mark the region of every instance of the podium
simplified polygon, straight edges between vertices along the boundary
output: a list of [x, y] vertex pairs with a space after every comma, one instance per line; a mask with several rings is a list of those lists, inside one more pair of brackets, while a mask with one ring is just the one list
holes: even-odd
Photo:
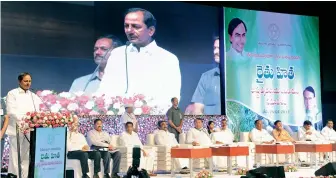
[[44, 177], [53, 178], [61, 178], [65, 177], [66, 155], [67, 130], [66, 127], [58, 127], [54, 128], [36, 128], [30, 132], [30, 157], [28, 177], [31, 178], [46, 178]]

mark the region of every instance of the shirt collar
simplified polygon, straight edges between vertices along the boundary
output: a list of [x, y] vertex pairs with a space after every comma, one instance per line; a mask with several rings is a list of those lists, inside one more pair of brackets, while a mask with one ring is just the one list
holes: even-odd
[[98, 79], [98, 80], [102, 80], [99, 78], [99, 70], [97, 70], [97, 71], [91, 74], [90, 76], [90, 78], [91, 76], [90, 81]]
[[[155, 40], [152, 41], [152, 42], [147, 45], [148, 46], [142, 47], [140, 48], [140, 52], [144, 53], [148, 53], [148, 54], [152, 55], [156, 48], [158, 47]], [[138, 51], [134, 44], [131, 43], [128, 47], [128, 50], [126, 51], [131, 52], [138, 52]]]
[[214, 76], [219, 76], [220, 74], [219, 66], [217, 65], [214, 69]]
[[18, 87], [19, 94], [20, 93], [28, 93], [29, 90], [26, 91], [24, 90], [20, 87]]

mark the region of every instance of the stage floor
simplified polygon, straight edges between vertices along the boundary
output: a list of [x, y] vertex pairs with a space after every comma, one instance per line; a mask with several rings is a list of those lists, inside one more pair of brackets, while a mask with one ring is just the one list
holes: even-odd
[[[297, 172], [286, 172], [286, 178], [311, 178], [316, 176], [314, 174], [316, 169], [308, 168], [299, 168]], [[242, 176], [240, 175], [229, 175], [225, 173], [214, 172], [214, 178], [239, 178]], [[188, 174], [176, 174], [174, 178], [188, 178], [191, 176]], [[170, 174], [165, 175], [159, 174], [156, 176], [151, 178], [166, 178], [171, 177]], [[194, 176], [196, 176], [196, 172], [194, 172]]]

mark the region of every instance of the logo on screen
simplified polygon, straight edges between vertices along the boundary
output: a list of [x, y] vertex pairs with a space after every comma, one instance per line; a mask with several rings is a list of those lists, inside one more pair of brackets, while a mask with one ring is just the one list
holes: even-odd
[[272, 40], [276, 40], [278, 39], [280, 35], [280, 31], [279, 27], [275, 24], [270, 24], [268, 28], [269, 39], [270, 38]]
[[49, 134], [48, 137], [48, 141], [46, 142], [50, 145], [53, 145], [55, 141], [55, 135], [51, 134]]

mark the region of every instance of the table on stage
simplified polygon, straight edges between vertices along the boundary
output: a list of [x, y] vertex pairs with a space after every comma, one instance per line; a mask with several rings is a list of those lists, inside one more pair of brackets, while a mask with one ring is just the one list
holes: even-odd
[[209, 158], [209, 166], [211, 174], [212, 174], [212, 149], [210, 148], [199, 148], [195, 147], [191, 148], [171, 148], [171, 155], [172, 161], [171, 159], [172, 165], [171, 177], [175, 177], [175, 174], [174, 159], [179, 158], [188, 158], [189, 160], [190, 178], [193, 178], [193, 164], [192, 160], [194, 159], [205, 158]]
[[314, 154], [315, 163], [315, 167], [317, 167], [318, 160], [317, 159], [317, 154], [320, 153], [328, 153], [332, 152], [332, 144], [323, 144], [305, 143], [295, 143], [296, 161], [298, 164], [298, 153], [309, 153]]
[[284, 144], [257, 144], [255, 147], [255, 160], [257, 163], [257, 154], [270, 154], [272, 155], [271, 160], [273, 164], [273, 156], [275, 153], [276, 157], [276, 166], [280, 165], [279, 164], [279, 154], [291, 154], [293, 161], [294, 155], [295, 150], [294, 149], [294, 145]]
[[230, 145], [226, 146], [214, 147], [212, 147], [212, 156], [227, 156], [228, 158], [227, 157], [228, 174], [231, 175], [232, 173], [232, 157], [241, 156], [246, 156], [246, 165], [248, 170], [249, 168], [249, 148], [248, 146]]

